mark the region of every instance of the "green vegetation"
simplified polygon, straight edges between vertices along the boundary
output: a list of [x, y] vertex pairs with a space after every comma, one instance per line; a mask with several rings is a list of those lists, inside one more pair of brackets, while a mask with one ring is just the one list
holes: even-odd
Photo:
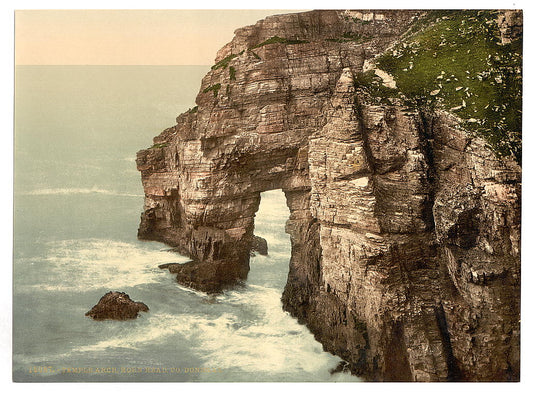
[[351, 17], [347, 15], [345, 15], [343, 16], [344, 20], [349, 21], [351, 20], [352, 22], [363, 25], [363, 26], [372, 23], [372, 21], [368, 20], [358, 19], [360, 18]]
[[196, 106], [192, 108], [187, 111], [187, 113], [193, 114], [197, 112], [198, 110], [198, 106]]
[[211, 67], [212, 70], [216, 70], [220, 68], [227, 68], [229, 62], [238, 56], [243, 54], [245, 52], [243, 51], [242, 51], [238, 54], [231, 54], [227, 56], [223, 59], [221, 60]]
[[[244, 53], [244, 51], [239, 52], [241, 53], [235, 54], [231, 54], [227, 56], [221, 60], [211, 67], [212, 70], [216, 70], [221, 68], [226, 69], [228, 66], [231, 60]], [[209, 91], [213, 91], [215, 97], [216, 97], [220, 88], [220, 84], [217, 84], [204, 90], [204, 94]], [[230, 66], [229, 69], [230, 76], [230, 80], [236, 80], [236, 70], [234, 66]], [[217, 89], [216, 85], [219, 85]]]
[[363, 40], [367, 40], [372, 38], [372, 36], [368, 35], [364, 35], [357, 33], [350, 32], [346, 32], [339, 38], [330, 38], [326, 39], [326, 41], [342, 43], [349, 42], [357, 42]]
[[212, 70], [216, 70], [220, 68], [226, 68], [231, 60], [238, 56], [237, 54], [232, 54], [225, 57], [225, 58], [221, 60], [211, 67]]
[[376, 60], [377, 67], [389, 73], [395, 78], [398, 88], [406, 97], [408, 102], [419, 107], [440, 107], [453, 113], [463, 120], [462, 125], [465, 129], [482, 137], [495, 152], [503, 156], [513, 156], [516, 160], [521, 161], [522, 85], [522, 39], [516, 40], [509, 44], [501, 45], [495, 11], [473, 11], [434, 11], [416, 21], [403, 41]]
[[157, 143], [159, 144], [154, 144], [154, 145], [150, 147], [150, 149], [159, 148], [163, 148], [168, 146], [168, 143]]
[[203, 90], [203, 93], [207, 93], [211, 91], [213, 92], [214, 97], [217, 97], [219, 91], [221, 87], [221, 84], [219, 83], [212, 85], [208, 87]]
[[391, 98], [399, 98], [400, 94], [398, 90], [384, 86], [380, 77], [375, 74], [373, 70], [356, 73], [353, 77], [354, 88], [358, 91], [366, 94], [366, 98], [374, 105], [382, 105], [380, 104], [392, 105]]
[[252, 50], [266, 45], [278, 43], [290, 45], [297, 44], [301, 44], [308, 43], [309, 41], [294, 39], [289, 39], [283, 38], [276, 36], [275, 36], [266, 40], [261, 43], [254, 46], [249, 49]]
[[259, 60], [262, 60], [260, 56], [255, 53], [255, 52], [250, 50], [250, 51], [255, 58]]

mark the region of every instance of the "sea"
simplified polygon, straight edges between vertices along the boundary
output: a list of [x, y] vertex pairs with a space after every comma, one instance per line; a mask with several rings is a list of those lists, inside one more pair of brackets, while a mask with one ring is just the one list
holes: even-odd
[[[269, 255], [251, 258], [249, 275], [245, 284], [218, 295], [209, 295], [179, 285], [172, 274], [158, 268], [161, 263], [188, 261], [162, 243], [137, 240], [136, 234], [143, 206], [143, 193], [140, 176], [135, 164], [135, 152], [152, 145], [152, 138], [175, 123], [176, 116], [194, 106], [201, 79], [209, 71], [209, 66], [17, 66], [15, 72], [13, 323], [13, 380], [19, 382], [303, 382], [361, 381], [358, 377], [336, 369], [342, 359], [324, 351], [307, 328], [282, 310], [280, 298], [287, 279], [290, 254], [290, 238], [283, 230], [289, 214], [283, 193], [279, 190], [262, 193], [255, 233], [268, 241]], [[148, 304], [150, 311], [131, 321], [94, 321], [84, 315], [108, 291], [126, 292], [134, 300]]]

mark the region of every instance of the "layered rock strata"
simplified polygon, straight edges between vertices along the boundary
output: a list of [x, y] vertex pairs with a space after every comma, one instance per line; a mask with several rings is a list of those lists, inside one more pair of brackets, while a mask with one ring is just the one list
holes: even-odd
[[285, 230], [291, 235], [292, 252], [288, 280], [283, 296], [283, 307], [310, 328], [325, 349], [347, 360], [355, 373], [372, 380], [411, 381], [498, 381], [519, 379], [520, 229], [521, 167], [512, 161], [496, 157], [481, 140], [467, 136], [449, 114], [409, 109], [393, 98], [388, 105], [377, 105], [365, 94], [355, 90], [352, 76], [406, 31], [419, 11], [317, 11], [274, 16], [236, 31], [234, 40], [218, 52], [215, 65], [203, 80], [196, 107], [177, 117], [177, 124], [154, 139], [154, 147], [138, 152], [137, 160], [146, 196], [138, 237], [166, 242], [194, 260], [185, 265], [171, 265], [180, 283], [213, 293], [247, 278], [255, 217], [263, 190], [283, 189], [290, 212]]

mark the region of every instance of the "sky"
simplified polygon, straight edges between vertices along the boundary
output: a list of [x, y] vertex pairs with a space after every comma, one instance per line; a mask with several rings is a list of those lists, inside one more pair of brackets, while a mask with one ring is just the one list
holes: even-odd
[[15, 64], [20, 65], [209, 65], [213, 63], [217, 50], [232, 39], [235, 29], [251, 24], [270, 15], [291, 12], [286, 10], [17, 10], [15, 14]]

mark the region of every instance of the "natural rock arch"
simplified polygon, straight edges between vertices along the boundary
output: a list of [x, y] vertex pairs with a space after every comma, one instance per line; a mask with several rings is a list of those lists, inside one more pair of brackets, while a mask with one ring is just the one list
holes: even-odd
[[[309, 327], [325, 348], [350, 362], [353, 371], [371, 379], [417, 381], [472, 380], [516, 380], [519, 376], [520, 236], [520, 167], [511, 160], [497, 158], [479, 139], [468, 137], [446, 113], [428, 113], [406, 108], [398, 101], [380, 105], [355, 90], [351, 77], [406, 29], [416, 11], [319, 11], [270, 17], [252, 26], [237, 30], [234, 40], [219, 51], [215, 65], [203, 80], [196, 107], [177, 117], [177, 124], [154, 139], [154, 146], [137, 154], [146, 198], [138, 237], [166, 241], [194, 260], [177, 269], [178, 282], [206, 291], [216, 291], [247, 278], [255, 214], [263, 191], [283, 189], [291, 213], [286, 228], [291, 237], [292, 251], [288, 281], [283, 296], [283, 306]], [[337, 39], [348, 33], [367, 38], [359, 41]]]

